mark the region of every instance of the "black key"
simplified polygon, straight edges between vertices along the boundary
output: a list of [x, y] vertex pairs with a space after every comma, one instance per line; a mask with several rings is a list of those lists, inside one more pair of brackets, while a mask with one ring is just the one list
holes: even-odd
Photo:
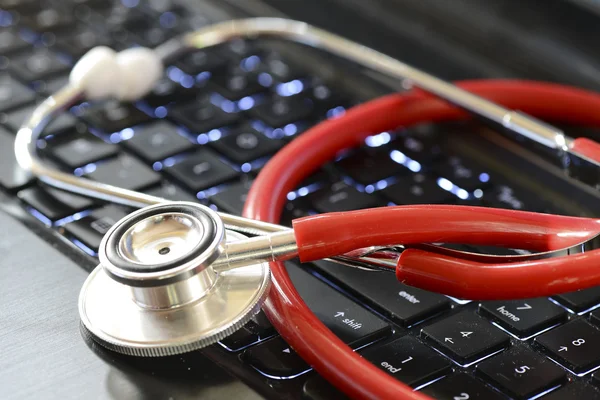
[[331, 185], [331, 187], [320, 190], [310, 195], [310, 200], [317, 211], [323, 212], [346, 211], [360, 209], [375, 207], [383, 204], [376, 195], [360, 192], [353, 187], [349, 186], [343, 182], [338, 182]]
[[63, 227], [66, 234], [78, 240], [91, 249], [97, 252], [101, 241], [103, 237], [110, 228], [113, 225], [119, 220], [129, 214], [121, 208], [113, 205], [110, 205], [93, 211], [91, 214], [79, 220], [68, 223]]
[[483, 188], [489, 184], [491, 178], [484, 168], [478, 165], [474, 162], [457, 156], [452, 156], [436, 164], [433, 168], [434, 171], [437, 175], [445, 178], [457, 186], [466, 190], [471, 191], [479, 188]]
[[197, 75], [206, 71], [211, 72], [224, 67], [227, 61], [226, 59], [213, 49], [214, 50], [200, 50], [189, 53], [179, 62], [175, 65], [184, 72], [190, 75]]
[[600, 303], [600, 286], [591, 288], [585, 289], [554, 296], [555, 299], [563, 305], [573, 311], [579, 313], [589, 309]]
[[18, 164], [15, 157], [14, 146], [14, 141], [15, 137], [0, 127], [0, 186], [8, 190], [17, 190], [27, 185], [34, 180], [30, 173], [22, 169]]
[[23, 24], [30, 29], [38, 33], [52, 32], [54, 33], [66, 30], [68, 28], [72, 28], [73, 20], [71, 13], [66, 10], [54, 7], [50, 8], [38, 8], [32, 13], [22, 19]]
[[533, 298], [535, 299], [504, 301], [489, 301], [480, 304], [480, 313], [485, 316], [495, 321], [510, 332], [519, 337], [524, 338], [530, 336], [550, 327], [565, 321], [567, 318], [567, 314], [565, 310], [550, 301], [546, 298]]
[[155, 196], [175, 201], [179, 201], [198, 202], [199, 200], [194, 196], [186, 191], [175, 185], [170, 183], [164, 183], [160, 186], [156, 187], [146, 190], [145, 193]]
[[23, 105], [33, 102], [35, 99], [35, 93], [31, 90], [18, 82], [13, 78], [5, 74], [0, 74], [0, 111], [6, 111], [17, 108]]
[[94, 171], [87, 176], [92, 179], [107, 184], [132, 190], [139, 190], [157, 184], [160, 180], [160, 175], [136, 159], [130, 156], [124, 154], [105, 162], [99, 163]]
[[354, 348], [370, 343], [385, 336], [390, 333], [390, 326], [377, 316], [311, 275], [294, 264], [287, 264], [287, 270], [296, 288], [306, 303], [325, 325], [342, 340]]
[[194, 146], [191, 141], [180, 134], [180, 129], [173, 124], [167, 121], [162, 120], [149, 124], [143, 125], [135, 129], [135, 135], [131, 138], [123, 143], [143, 158], [150, 162], [161, 160], [178, 153], [193, 149]]
[[304, 362], [290, 347], [283, 339], [277, 337], [251, 347], [245, 350], [242, 357], [248, 364], [267, 377], [282, 378], [290, 378], [306, 372], [310, 369], [309, 365]]
[[257, 71], [261, 72], [265, 72], [271, 75], [275, 81], [282, 82], [288, 82], [298, 78], [302, 77], [303, 73], [298, 67], [293, 65], [276, 53], [273, 52], [266, 55], [262, 56], [260, 62], [257, 66]]
[[267, 90], [258, 81], [257, 74], [247, 73], [240, 69], [234, 69], [234, 70], [224, 73], [215, 74], [211, 79], [218, 92], [228, 99], [234, 101], [240, 100], [244, 97], [256, 94]]
[[600, 331], [596, 328], [584, 320], [578, 319], [556, 328], [536, 338], [535, 342], [542, 346], [550, 355], [554, 359], [573, 371], [578, 374], [583, 373], [600, 365]]
[[543, 396], [543, 400], [583, 400], [581, 399], [590, 400], [600, 400], [600, 392], [591, 385], [587, 385], [580, 381], [578, 382], [574, 382], [562, 387], [557, 390], [553, 391], [547, 395]]
[[450, 300], [445, 296], [401, 284], [390, 278], [388, 273], [365, 271], [324, 261], [315, 263], [321, 272], [333, 277], [337, 281], [343, 284], [350, 292], [377, 309], [401, 325], [410, 326], [419, 323], [428, 318], [450, 308]]
[[317, 375], [312, 377], [306, 381], [303, 387], [303, 396], [310, 399], [315, 400], [328, 400], [332, 399], [341, 400], [345, 400], [350, 399], [345, 395], [339, 391], [332, 385], [319, 375]]
[[0, 55], [6, 55], [24, 50], [31, 48], [31, 45], [23, 39], [19, 34], [12, 30], [6, 29], [2, 29], [0, 32]]
[[90, 135], [86, 137], [80, 137], [70, 141], [60, 144], [51, 147], [50, 152], [53, 156], [67, 166], [73, 169], [96, 161], [115, 156], [118, 154], [118, 148], [116, 145], [107, 143], [95, 138]]
[[[51, 120], [47, 126], [43, 129], [42, 137], [46, 137], [50, 135], [56, 135], [68, 132], [77, 132], [82, 133], [86, 131], [85, 125], [67, 112], [62, 112], [55, 118]], [[36, 106], [29, 106], [1, 114], [0, 115], [1, 122], [14, 132], [18, 131], [27, 118], [31, 116], [35, 107]]]
[[437, 381], [432, 384], [425, 387], [421, 392], [436, 399], [443, 400], [501, 400], [507, 398], [489, 387], [488, 387], [478, 380], [471, 376], [463, 373], [459, 373]]
[[91, 49], [97, 46], [107, 46], [112, 47], [112, 41], [106, 33], [95, 30], [88, 27], [78, 27], [67, 34], [57, 38], [57, 46], [60, 50], [65, 52], [72, 56], [74, 60], [78, 60], [80, 58]]
[[264, 313], [260, 312], [243, 327], [219, 342], [226, 348], [231, 351], [238, 351], [251, 345], [267, 339], [276, 334], [275, 330], [268, 320]]
[[505, 352], [481, 363], [477, 367], [477, 372], [481, 375], [493, 385], [502, 391], [518, 399], [526, 399], [559, 385], [566, 380], [566, 372], [560, 367], [548, 359], [528, 349], [522, 348], [513, 348]]
[[355, 181], [363, 185], [372, 184], [389, 177], [397, 175], [406, 174], [408, 170], [395, 162], [389, 157], [388, 151], [384, 150], [373, 152], [365, 150], [361, 150], [356, 154], [343, 159], [338, 164]]
[[211, 197], [210, 196], [210, 201], [215, 204], [218, 208], [230, 213], [237, 215], [241, 215], [248, 191], [249, 191], [252, 181], [248, 182], [239, 182], [232, 184], [222, 191]]
[[484, 192], [483, 201], [491, 207], [498, 208], [531, 211], [540, 211], [540, 201], [539, 196], [502, 184], [496, 186], [491, 190]]
[[178, 123], [183, 125], [194, 133], [204, 133], [216, 128], [220, 128], [235, 123], [239, 118], [238, 114], [225, 112], [220, 108], [205, 100], [201, 100], [183, 105], [176, 105], [168, 114]]
[[312, 114], [313, 108], [312, 104], [308, 98], [301, 96], [296, 96], [287, 98], [285, 97], [274, 96], [273, 98], [257, 106], [250, 110], [251, 114], [265, 122], [269, 126], [275, 128], [284, 126], [290, 123], [309, 118]]
[[234, 130], [226, 136], [211, 144], [215, 148], [236, 163], [241, 164], [272, 154], [279, 150], [284, 144], [281, 140], [271, 139], [265, 136], [251, 127], [246, 125]]
[[44, 188], [36, 186], [18, 192], [18, 197], [29, 206], [38, 211], [51, 221], [55, 221], [66, 217], [89, 208], [94, 205], [94, 200], [67, 192], [52, 188]]
[[310, 215], [308, 211], [310, 208], [308, 203], [304, 198], [300, 198], [293, 201], [288, 201], [285, 206], [283, 212], [281, 219], [281, 223], [287, 226], [292, 226], [292, 220]]
[[101, 132], [108, 133], [118, 132], [125, 128], [130, 127], [149, 121], [150, 117], [129, 103], [120, 103], [117, 101], [111, 101], [84, 109], [81, 116], [93, 127]]
[[442, 153], [442, 149], [439, 143], [439, 138], [432, 136], [431, 137], [422, 135], [413, 135], [411, 136], [399, 136], [391, 145], [391, 147], [396, 149], [411, 159], [426, 165], [439, 158]]
[[35, 91], [45, 96], [49, 96], [55, 93], [59, 90], [66, 86], [69, 80], [68, 75], [59, 75], [59, 76], [47, 78], [43, 80], [40, 80], [32, 82], [32, 85]]
[[171, 167], [165, 168], [167, 172], [182, 182], [192, 191], [197, 192], [227, 181], [232, 179], [237, 176], [237, 172], [230, 166], [221, 161], [215, 153], [209, 149], [201, 148], [185, 159]]
[[192, 98], [197, 92], [193, 86], [186, 87], [166, 77], [164, 77], [155, 84], [149, 94], [142, 100], [152, 107], [163, 106], [175, 101], [184, 101]]
[[400, 205], [421, 204], [435, 204], [446, 203], [455, 198], [451, 193], [441, 188], [433, 178], [419, 173], [400, 177], [396, 183], [382, 190], [381, 193], [395, 203]]
[[55, 75], [68, 71], [69, 67], [67, 63], [62, 60], [58, 55], [50, 50], [43, 48], [36, 48], [31, 51], [18, 55], [11, 58], [11, 70], [23, 80], [28, 82], [49, 77]]
[[176, 26], [161, 25], [158, 20], [152, 16], [147, 16], [141, 13], [138, 15], [128, 18], [122, 26], [126, 30], [133, 33], [133, 40], [138, 43], [147, 47], [153, 48], [165, 42], [169, 39], [178, 34], [178, 27]]
[[450, 317], [426, 327], [421, 332], [422, 336], [436, 347], [460, 364], [469, 364], [493, 353], [501, 350], [509, 345], [509, 337], [504, 333], [477, 315], [468, 311], [463, 311]]
[[596, 325], [600, 325], [600, 313], [599, 311], [595, 311], [591, 313], [589, 319], [590, 317], [590, 322], [591, 322]]
[[360, 353], [362, 356], [373, 363], [376, 366], [395, 378], [413, 387], [429, 382], [449, 372], [451, 363], [437, 352], [419, 342], [417, 339], [411, 336], [405, 336], [389, 343], [368, 348]]

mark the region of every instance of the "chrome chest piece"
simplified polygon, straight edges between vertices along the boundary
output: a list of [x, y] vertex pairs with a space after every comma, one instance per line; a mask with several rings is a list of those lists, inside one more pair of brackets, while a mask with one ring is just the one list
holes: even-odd
[[246, 239], [241, 233], [226, 231], [220, 217], [209, 208], [195, 203], [171, 202], [158, 204], [141, 209], [118, 221], [105, 235], [99, 249], [100, 264], [90, 275], [82, 288], [79, 299], [79, 310], [84, 333], [105, 347], [121, 353], [138, 356], [165, 356], [195, 350], [212, 344], [240, 328], [258, 312], [268, 293], [270, 278], [268, 263], [258, 261], [249, 265], [233, 269], [219, 268], [217, 261], [224, 251], [225, 244]]

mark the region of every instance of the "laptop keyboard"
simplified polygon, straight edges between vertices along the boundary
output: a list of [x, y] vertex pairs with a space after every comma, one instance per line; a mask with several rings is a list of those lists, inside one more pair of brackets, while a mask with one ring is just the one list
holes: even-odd
[[[302, 131], [320, 121], [342, 115], [347, 107], [362, 100], [341, 92], [290, 59], [258, 41], [236, 41], [229, 44], [188, 54], [167, 68], [164, 77], [147, 97], [133, 105], [114, 102], [78, 105], [49, 125], [39, 145], [44, 158], [52, 165], [79, 176], [174, 200], [197, 201], [232, 214], [240, 214], [250, 184], [269, 158]], [[600, 315], [592, 310], [600, 305], [600, 287], [548, 298], [509, 301], [469, 302], [399, 284], [391, 274], [358, 270], [323, 261], [308, 265], [287, 263], [289, 274], [306, 303], [335, 334], [382, 370], [418, 390], [440, 399], [600, 398], [600, 373], [592, 372], [600, 366]], [[206, 20], [174, 2], [99, 1], [41, 2], [0, 0], [0, 187], [42, 223], [70, 241], [77, 250], [95, 257], [102, 236], [114, 222], [126, 215], [129, 209], [43, 186], [17, 166], [12, 149], [15, 131], [38, 102], [65, 83], [72, 62], [94, 45], [109, 45], [119, 49], [135, 45], [153, 46]], [[416, 129], [385, 132], [368, 138], [362, 148], [345, 153], [290, 193], [282, 221], [287, 224], [294, 218], [317, 213], [420, 203], [478, 205], [531, 211], [557, 211], [539, 197], [464, 155], [445, 147], [434, 130]], [[262, 313], [244, 327], [214, 346], [220, 353], [236, 355], [236, 362], [245, 364], [249, 377], [264, 380], [266, 389], [274, 381], [300, 381], [301, 391], [290, 398], [341, 398], [340, 394], [321, 378], [280, 338]], [[464, 250], [499, 252], [495, 249], [458, 246]], [[516, 254], [514, 250], [501, 249], [501, 254]]]

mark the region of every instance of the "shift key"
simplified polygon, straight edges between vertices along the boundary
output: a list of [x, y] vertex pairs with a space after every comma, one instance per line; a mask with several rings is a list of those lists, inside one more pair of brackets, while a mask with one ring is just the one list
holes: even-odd
[[391, 326], [376, 315], [350, 299], [326, 284], [320, 281], [296, 265], [287, 262], [287, 270], [296, 288], [307, 305], [326, 326], [344, 342], [355, 348], [371, 343], [386, 336], [391, 333]]

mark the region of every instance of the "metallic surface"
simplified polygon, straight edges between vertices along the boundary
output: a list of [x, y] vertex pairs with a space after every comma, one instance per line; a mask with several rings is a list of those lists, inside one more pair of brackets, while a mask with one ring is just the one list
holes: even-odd
[[[166, 202], [143, 208], [130, 214], [113, 225], [109, 231], [105, 234], [100, 244], [98, 255], [100, 263], [104, 268], [107, 274], [119, 282], [136, 287], [152, 287], [186, 280], [207, 268], [217, 259], [223, 250], [225, 242], [225, 234], [223, 225], [218, 215], [211, 209], [198, 203], [178, 202]], [[128, 228], [123, 237], [115, 237], [123, 227], [127, 228], [131, 221], [145, 214], [162, 215], [161, 221], [165, 221], [164, 216], [170, 214], [180, 217], [182, 213], [188, 214], [199, 213], [208, 217], [216, 228], [213, 238], [209, 238], [209, 245], [205, 248], [197, 249], [198, 254], [190, 259], [185, 258], [190, 252], [195, 251], [196, 243], [204, 239], [203, 234], [207, 228], [202, 228], [198, 225], [198, 230], [195, 235], [190, 234], [187, 238], [194, 239], [192, 243], [177, 246], [173, 251], [177, 253], [177, 257], [167, 261], [162, 260], [163, 255], [159, 253], [164, 247], [157, 248], [155, 258], [146, 259], [148, 265], [156, 264], [150, 262], [158, 259], [163, 264], [172, 264], [170, 268], [147, 272], [138, 272], [120, 267], [117, 262], [120, 255], [118, 249], [110, 249], [112, 242], [121, 243], [131, 236]], [[162, 230], [162, 223], [154, 224], [148, 228], [142, 221], [132, 226], [142, 230], [146, 236], [146, 241], [152, 245], [154, 241], [148, 239], [147, 236], [156, 235], [158, 241], [165, 243], [173, 238], [166, 239], [163, 235], [171, 232]], [[116, 254], [117, 260], [112, 260], [111, 256], [111, 250], [117, 250], [112, 255]], [[145, 253], [141, 246], [136, 253]], [[137, 255], [138, 260], [143, 256]], [[181, 236], [184, 232], [177, 232]], [[178, 235], [175, 239], [182, 239]], [[177, 210], [173, 214], [171, 210]], [[198, 219], [194, 218], [199, 225]]]
[[[163, 308], [171, 299], [166, 292], [156, 296], [150, 309], [139, 305], [136, 301], [132, 301], [133, 294], [131, 288], [110, 278], [101, 264], [92, 272], [84, 284], [79, 299], [79, 309], [84, 331], [105, 347], [123, 354], [152, 357], [178, 354], [202, 348], [218, 341], [239, 329], [258, 312], [267, 295], [270, 284], [270, 275], [268, 263], [258, 263], [241, 268], [216, 274], [212, 273], [209, 278], [199, 283], [196, 279], [192, 289], [204, 289], [203, 296], [186, 304], [179, 304], [170, 308]], [[235, 232], [227, 232], [228, 241], [243, 240], [244, 236]], [[179, 290], [183, 287], [189, 288], [190, 282], [182, 281], [178, 287], [169, 284], [171, 290]], [[155, 288], [151, 288], [144, 299], [150, 299]], [[200, 273], [206, 275], [213, 269], [209, 267]]]

